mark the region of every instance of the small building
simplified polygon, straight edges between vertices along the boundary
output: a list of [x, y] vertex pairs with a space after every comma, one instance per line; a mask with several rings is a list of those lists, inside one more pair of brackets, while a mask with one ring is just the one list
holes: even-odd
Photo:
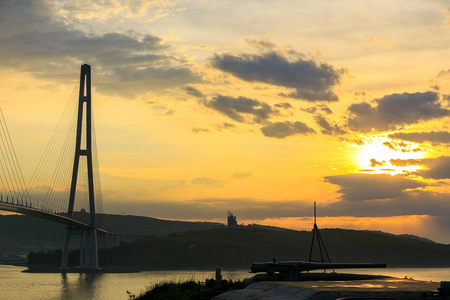
[[234, 216], [229, 210], [228, 212], [228, 224], [227, 222], [228, 227], [236, 227], [238, 226], [236, 218], [236, 216]]

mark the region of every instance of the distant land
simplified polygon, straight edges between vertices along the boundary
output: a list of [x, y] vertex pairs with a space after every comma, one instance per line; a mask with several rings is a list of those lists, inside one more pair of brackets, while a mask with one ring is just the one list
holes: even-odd
[[[107, 249], [100, 249], [99, 258], [101, 266], [114, 266], [137, 270], [188, 269], [235, 268], [249, 268], [252, 262], [279, 260], [308, 260], [312, 235], [311, 231], [298, 231], [269, 226], [251, 225], [243, 227], [229, 228], [221, 223], [173, 221], [147, 217], [102, 214], [99, 218], [102, 228], [118, 233], [146, 236], [131, 243], [123, 243], [118, 247]], [[333, 229], [321, 229], [320, 231], [332, 262], [362, 262], [387, 263], [388, 267], [450, 267], [450, 245], [439, 244], [427, 239], [410, 235], [395, 235], [377, 231]], [[3, 254], [45, 251], [33, 257], [35, 264], [58, 264], [62, 244], [64, 233], [64, 226], [36, 218], [20, 215], [0, 215], [0, 250]], [[71, 262], [76, 265], [78, 250], [71, 254]], [[313, 260], [319, 260], [319, 253], [316, 243]], [[78, 246], [77, 240], [72, 243], [74, 248]], [[83, 218], [82, 214], [77, 218]]]
[[[260, 262], [271, 261], [275, 258], [279, 261], [308, 261], [312, 233], [305, 231], [283, 230], [275, 230], [247, 227], [235, 228], [219, 227], [188, 232], [183, 234], [172, 233], [167, 236], [151, 237], [137, 240], [131, 243], [123, 243], [117, 247], [108, 249], [100, 249], [99, 254], [100, 265], [104, 267], [113, 267], [137, 270], [197, 269], [214, 269], [218, 267], [232, 269], [245, 269], [250, 268], [252, 262]], [[355, 263], [385, 263], [390, 267], [450, 267], [450, 245], [445, 245], [408, 237], [401, 237], [377, 232], [335, 229], [323, 229], [321, 234], [332, 262]], [[58, 266], [61, 255], [61, 250], [30, 255], [29, 262], [34, 265], [53, 265]], [[78, 261], [78, 251], [72, 251], [69, 260], [75, 266]], [[314, 252], [313, 260], [317, 261], [320, 257], [317, 246]], [[382, 270], [376, 270], [377, 274], [383, 274]]]
[[[11, 254], [18, 254], [25, 255], [31, 251], [39, 251], [51, 249], [62, 249], [65, 225], [56, 223], [43, 219], [22, 215], [0, 215], [0, 231], [0, 255]], [[152, 236], [165, 236], [171, 233], [184, 232], [195, 230], [202, 230], [224, 226], [220, 223], [210, 222], [194, 222], [165, 220], [156, 218], [148, 217], [126, 215], [104, 214], [97, 214], [96, 221], [99, 227], [108, 231], [125, 235]], [[88, 222], [89, 215], [78, 212], [74, 212], [74, 218], [81, 221]], [[255, 225], [264, 228], [276, 230], [284, 230], [276, 227]], [[77, 236], [74, 236], [74, 241], [70, 244], [74, 247], [78, 247]]]

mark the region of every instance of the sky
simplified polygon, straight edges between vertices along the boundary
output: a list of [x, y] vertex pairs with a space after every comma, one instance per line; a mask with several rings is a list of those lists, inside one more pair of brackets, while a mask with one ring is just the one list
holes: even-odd
[[443, 243], [450, 243], [450, 107], [450, 3], [446, 1], [398, 0], [275, 1], [257, 0], [236, 1], [190, 0], [83, 0], [49, 1], [2, 0], [0, 4], [0, 103], [26, 180], [30, 179], [79, 78], [80, 65], [87, 63], [92, 66], [92, 95], [103, 196], [104, 212], [181, 220], [226, 221], [228, 210], [236, 215], [238, 223], [255, 223], [304, 230], [312, 229], [313, 204], [317, 201], [318, 227], [378, 230], [398, 234], [415, 234]]

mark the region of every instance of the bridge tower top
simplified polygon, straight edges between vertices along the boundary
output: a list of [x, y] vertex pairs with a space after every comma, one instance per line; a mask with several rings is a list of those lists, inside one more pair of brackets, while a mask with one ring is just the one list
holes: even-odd
[[[92, 269], [98, 269], [97, 231], [95, 221], [95, 209], [94, 188], [93, 165], [92, 142], [92, 132], [91, 128], [92, 124], [91, 89], [91, 66], [84, 63], [81, 67], [80, 78], [78, 108], [75, 150], [68, 209], [68, 217], [73, 218], [74, 205], [80, 162], [80, 157], [86, 157], [87, 164], [88, 184], [89, 209], [90, 219], [90, 230], [86, 231], [85, 238], [86, 247], [83, 254], [83, 246], [80, 250], [80, 266]], [[63, 251], [63, 255], [61, 265], [61, 269], [67, 269], [68, 254], [70, 239], [73, 229], [69, 226], [66, 230], [65, 242]], [[86, 121], [83, 127], [83, 119]], [[85, 134], [83, 134], [83, 128], [85, 128]], [[85, 119], [83, 117], [85, 111]], [[84, 137], [84, 143], [82, 143]]]
[[[94, 185], [93, 173], [92, 152], [92, 132], [91, 127], [92, 123], [91, 92], [91, 67], [87, 64], [83, 64], [81, 67], [80, 78], [78, 107], [77, 128], [75, 149], [75, 153], [72, 176], [68, 210], [68, 216], [72, 219], [73, 215], [75, 196], [78, 176], [80, 156], [85, 156], [87, 160], [88, 188], [90, 220], [91, 227], [95, 227], [95, 208]], [[83, 115], [85, 109], [85, 126], [83, 126]], [[86, 134], [83, 135], [82, 128], [85, 128]], [[85, 139], [85, 143], [82, 143], [83, 136]], [[85, 145], [84, 149], [81, 145]]]

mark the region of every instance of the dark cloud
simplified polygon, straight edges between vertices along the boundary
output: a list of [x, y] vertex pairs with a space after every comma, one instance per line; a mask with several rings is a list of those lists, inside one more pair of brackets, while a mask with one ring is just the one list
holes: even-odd
[[313, 117], [317, 123], [321, 128], [321, 132], [324, 134], [329, 135], [333, 135], [333, 136], [337, 135], [341, 135], [346, 133], [346, 131], [340, 128], [336, 123], [332, 124], [331, 124], [327, 121], [325, 117], [318, 115], [317, 115]]
[[[187, 201], [171, 201], [163, 200], [157, 201], [153, 200], [141, 201], [129, 201], [127, 204], [127, 213], [131, 214], [152, 216], [161, 218], [178, 219], [186, 219], [186, 215], [191, 219], [219, 219], [223, 218], [223, 222], [226, 223], [227, 211], [232, 210], [238, 219], [259, 219], [272, 218], [295, 217], [310, 217], [312, 213], [313, 202], [305, 204], [303, 201], [259, 201], [254, 199], [242, 198], [234, 198], [230, 199], [224, 198], [209, 198], [207, 199], [194, 199]], [[121, 213], [123, 210], [123, 201], [117, 196], [113, 198], [106, 196], [109, 212], [116, 212]]]
[[348, 175], [341, 175], [325, 177], [325, 181], [340, 186], [339, 192], [342, 196], [343, 201], [354, 201], [377, 200], [388, 199], [398, 197], [402, 195], [406, 189], [413, 189], [426, 186], [426, 184], [418, 181], [407, 179], [402, 177], [377, 174], [372, 175], [364, 174], [352, 174]]
[[193, 128], [191, 129], [193, 133], [197, 134], [200, 133], [204, 133], [209, 132], [209, 130], [204, 128]]
[[[344, 215], [359, 217], [379, 217], [402, 216], [414, 215], [445, 216], [447, 219], [450, 212], [450, 203], [448, 200], [449, 194], [441, 194], [423, 190], [420, 190], [413, 193], [403, 193], [399, 194], [395, 197], [381, 201], [338, 201], [326, 206], [325, 208], [320, 208], [321, 215], [336, 216], [340, 216]], [[366, 176], [376, 176], [374, 175], [363, 175]]]
[[270, 117], [278, 114], [278, 111], [274, 110], [267, 104], [263, 102], [243, 97], [239, 97], [237, 98], [219, 95], [214, 97], [209, 101], [204, 101], [205, 105], [223, 114], [236, 121], [241, 122], [247, 122], [245, 116], [246, 115], [252, 116], [252, 121], [258, 123], [262, 123], [268, 120]]
[[313, 114], [320, 110], [325, 113], [327, 114], [331, 114], [333, 113], [331, 109], [328, 107], [324, 105], [316, 105], [318, 106], [307, 108], [300, 108], [302, 111]]
[[439, 71], [437, 77], [443, 77], [450, 76], [450, 69], [445, 70], [444, 68], [443, 70]]
[[430, 88], [436, 91], [439, 91], [440, 90], [440, 86], [436, 84], [437, 85], [431, 85]]
[[[223, 218], [223, 222], [226, 222], [227, 211], [231, 210], [240, 219], [255, 219], [297, 217], [311, 217], [313, 210], [313, 201], [307, 202], [303, 200], [283, 201], [261, 201], [245, 198], [209, 198], [205, 199], [194, 199], [187, 201], [148, 200], [144, 201], [127, 201], [127, 213], [139, 215], [145, 215], [163, 218], [178, 219], [186, 219], [186, 215], [191, 219], [218, 219]], [[426, 191], [418, 191], [414, 193], [404, 193], [395, 198], [379, 201], [339, 201], [329, 204], [317, 203], [320, 216], [327, 217], [352, 216], [357, 217], [384, 217], [393, 216], [424, 215], [449, 217], [450, 209], [449, 194], [439, 194]], [[118, 195], [113, 198], [110, 192], [106, 190], [105, 199], [108, 203], [109, 213], [117, 210], [120, 214], [123, 210], [123, 198]]]
[[314, 129], [310, 128], [304, 123], [298, 121], [296, 122], [291, 122], [287, 121], [285, 122], [281, 122], [271, 123], [261, 128], [262, 133], [266, 136], [281, 139], [285, 138], [289, 136], [300, 134], [305, 135], [315, 133]]
[[216, 126], [217, 130], [221, 131], [224, 130], [233, 130], [237, 127], [235, 125], [230, 123], [225, 122], [222, 124], [217, 124]]
[[390, 142], [383, 142], [383, 146], [390, 148], [392, 150], [396, 151], [396, 149], [392, 143]]
[[436, 132], [432, 131], [430, 132], [399, 132], [388, 135], [389, 138], [394, 139], [399, 139], [403, 140], [417, 143], [421, 143], [428, 142], [432, 144], [450, 144], [450, 133], [446, 131], [440, 131]]
[[371, 167], [382, 166], [387, 162], [384, 161], [378, 161], [375, 159], [370, 159], [371, 165]]
[[301, 108], [302, 111], [312, 114], [316, 113], [317, 109], [316, 107], [311, 107], [309, 108]]
[[333, 113], [331, 109], [328, 107], [324, 106], [320, 108], [321, 110], [327, 114], [331, 114]]
[[383, 142], [383, 146], [387, 147], [392, 150], [395, 151], [400, 151], [404, 153], [415, 152], [419, 152], [424, 150], [420, 148], [413, 148], [411, 144], [406, 143], [402, 141], [400, 142], [390, 141], [392, 142], [387, 141], [385, 142]]
[[295, 92], [286, 96], [308, 101], [338, 101], [338, 97], [331, 89], [339, 83], [344, 70], [335, 68], [323, 62], [319, 63], [313, 60], [304, 59], [302, 55], [297, 54], [295, 58], [288, 57], [281, 53], [273, 51], [269, 51], [261, 54], [247, 54], [237, 55], [228, 53], [220, 55], [217, 54], [211, 59], [213, 67], [232, 74], [240, 79], [251, 82], [260, 82], [295, 89]]
[[372, 130], [382, 131], [387, 130], [394, 130], [402, 126], [444, 117], [450, 115], [450, 110], [444, 107], [440, 104], [438, 94], [434, 92], [425, 92], [423, 93], [408, 93], [387, 95], [380, 99], [376, 100], [374, 106], [364, 102], [350, 105], [348, 110], [350, 114], [348, 121], [349, 128], [354, 131], [364, 132], [368, 132]]
[[450, 156], [441, 156], [441, 157], [429, 159], [422, 159], [421, 162], [427, 169], [417, 171], [417, 174], [427, 179], [437, 179], [435, 180], [444, 179], [450, 179]]
[[390, 159], [389, 162], [394, 166], [400, 166], [402, 167], [415, 165], [414, 166], [422, 165], [422, 164], [421, 160], [413, 159]]
[[140, 35], [134, 32], [124, 33], [108, 33], [101, 35], [90, 35], [70, 27], [57, 17], [50, 2], [42, 1], [2, 1], [0, 5], [0, 66], [4, 69], [12, 69], [29, 73], [36, 77], [50, 79], [54, 81], [66, 82], [73, 79], [82, 63], [90, 63], [94, 70], [93, 83], [97, 90], [103, 93], [120, 95], [124, 97], [133, 97], [138, 94], [199, 81], [199, 77], [190, 70], [188, 63], [178, 58], [163, 53], [165, 46], [161, 38], [151, 35]]
[[274, 105], [274, 106], [278, 108], [289, 109], [293, 108], [291, 104], [287, 102], [283, 102], [285, 103], [278, 103]]
[[204, 98], [205, 95], [198, 89], [190, 85], [186, 85], [183, 89], [185, 90], [187, 94], [191, 95], [198, 98]]

